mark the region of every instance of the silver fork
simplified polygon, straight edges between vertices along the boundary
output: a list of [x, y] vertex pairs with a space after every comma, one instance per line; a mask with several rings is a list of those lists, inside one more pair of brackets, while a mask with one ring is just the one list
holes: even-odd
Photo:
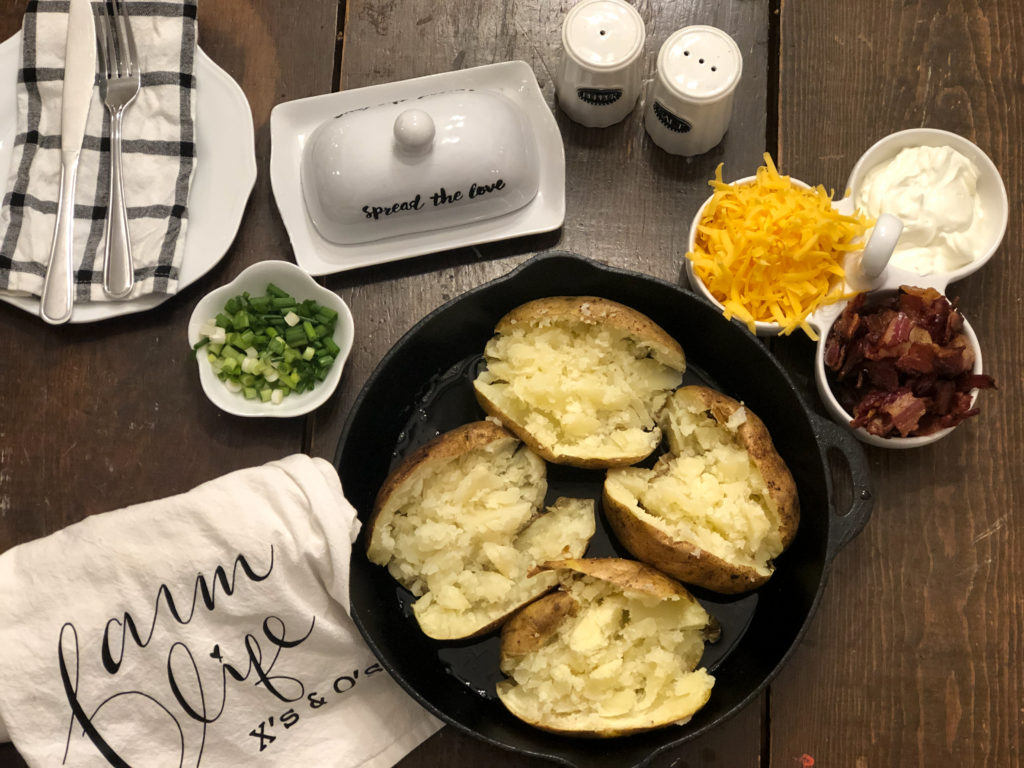
[[115, 298], [123, 298], [130, 294], [134, 285], [134, 271], [123, 186], [122, 157], [122, 117], [137, 96], [141, 83], [137, 53], [129, 19], [123, 3], [116, 0], [103, 0], [97, 11], [97, 35], [103, 76], [101, 80], [101, 96], [111, 116], [110, 141], [110, 190], [107, 215], [104, 231], [106, 247], [104, 256], [103, 285], [106, 294]]

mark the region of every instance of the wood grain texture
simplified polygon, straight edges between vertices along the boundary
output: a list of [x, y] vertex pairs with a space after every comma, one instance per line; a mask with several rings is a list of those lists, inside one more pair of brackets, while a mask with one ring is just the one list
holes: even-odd
[[[551, 76], [559, 56], [559, 27], [573, 0], [401, 0], [298, 0], [204, 0], [199, 5], [200, 45], [244, 88], [254, 115], [259, 176], [238, 237], [226, 257], [209, 274], [155, 311], [90, 325], [55, 328], [0, 302], [0, 358], [6, 361], [0, 389], [0, 552], [100, 511], [179, 492], [225, 472], [302, 450], [331, 459], [352, 403], [382, 355], [424, 314], [465, 291], [505, 273], [538, 251], [559, 248], [678, 282], [689, 224], [720, 161], [727, 179], [752, 174], [766, 146], [777, 146], [781, 171], [841, 191], [858, 155], [887, 132], [924, 125], [960, 132], [986, 150], [1005, 176], [1013, 214], [1003, 247], [988, 267], [949, 288], [980, 337], [986, 364], [1000, 388], [981, 395], [982, 414], [936, 445], [908, 452], [867, 450], [877, 492], [874, 514], [864, 533], [840, 552], [810, 630], [766, 695], [706, 736], [653, 760], [654, 768], [761, 768], [808, 764], [870, 768], [883, 765], [1000, 768], [1021, 763], [1024, 683], [1018, 659], [1022, 655], [1024, 443], [1024, 270], [1019, 259], [1024, 166], [1020, 49], [1024, 42], [1024, 6], [1003, 0], [912, 0], [908, 2], [784, 0], [777, 41], [769, 31], [769, 0], [634, 0], [647, 28], [646, 69], [651, 78], [659, 45], [678, 27], [700, 22], [719, 26], [734, 35], [744, 56], [744, 72], [729, 133], [722, 145], [698, 159], [672, 158], [653, 146], [643, 129], [639, 107], [621, 125], [589, 130], [567, 120], [556, 104]], [[566, 151], [567, 201], [565, 225], [552, 233], [447, 252], [331, 276], [322, 281], [348, 301], [356, 320], [356, 341], [337, 396], [306, 420], [245, 420], [221, 414], [203, 397], [185, 341], [186, 322], [199, 297], [260, 259], [294, 257], [269, 186], [269, 112], [277, 103], [330, 91], [335, 81], [347, 89], [512, 59], [529, 63], [558, 122]], [[403, 760], [401, 766], [544, 766], [445, 728]], [[813, 408], [819, 409], [811, 368], [812, 342], [795, 337], [769, 342]], [[17, 31], [25, 3], [0, 5], [0, 38]], [[25, 766], [13, 746], [0, 744], [0, 765]], [[339, 25], [344, 27], [340, 72], [336, 70]], [[778, 87], [778, 115], [765, 114]]]
[[1022, 134], [1020, 60], [1016, 52], [1024, 38], [1024, 17], [1020, 5], [997, 2], [819, 3], [783, 2], [780, 98], [780, 163], [785, 172], [841, 190], [858, 156], [882, 135], [908, 127], [927, 126], [958, 132], [977, 143], [1001, 169], [1011, 202], [1011, 224], [999, 253], [983, 270], [951, 286], [946, 294], [955, 297], [980, 338], [987, 371], [994, 375], [1000, 388], [981, 396], [981, 415], [935, 445], [908, 452], [868, 450], [878, 492], [873, 517], [864, 533], [839, 555], [818, 616], [806, 640], [771, 689], [771, 765], [788, 765], [805, 753], [822, 765], [1003, 766], [1020, 764], [1024, 727], [1024, 676], [1020, 671], [1024, 602], [1019, 587], [1024, 566], [1022, 425], [1022, 346], [1024, 274], [1019, 257], [1022, 234], [1019, 206], [1024, 160], [1019, 138]]

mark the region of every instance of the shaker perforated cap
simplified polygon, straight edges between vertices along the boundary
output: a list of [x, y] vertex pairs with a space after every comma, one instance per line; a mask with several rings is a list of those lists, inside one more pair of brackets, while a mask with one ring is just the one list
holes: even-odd
[[742, 71], [742, 56], [736, 43], [727, 33], [715, 27], [700, 25], [686, 27], [678, 30], [667, 39], [660, 50], [657, 63], [659, 76], [665, 85], [684, 99], [696, 102], [711, 102], [727, 97], [734, 90], [740, 79]]
[[641, 54], [646, 38], [646, 34], [643, 20], [635, 8], [621, 0], [582, 0], [571, 8], [562, 25], [562, 41], [565, 52], [579, 65], [590, 70], [615, 70], [629, 65]]

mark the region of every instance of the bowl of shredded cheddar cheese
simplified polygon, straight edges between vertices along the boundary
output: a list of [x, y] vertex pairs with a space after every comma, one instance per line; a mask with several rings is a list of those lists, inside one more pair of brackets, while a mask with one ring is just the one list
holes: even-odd
[[721, 307], [727, 319], [737, 318], [758, 336], [788, 335], [798, 328], [817, 341], [819, 329], [813, 321], [814, 313], [852, 296], [847, 280], [847, 256], [864, 249], [863, 236], [874, 222], [857, 212], [845, 212], [821, 185], [814, 187], [779, 172], [767, 152], [764, 165], [754, 175], [729, 183], [723, 181], [721, 164], [709, 184], [714, 191], [693, 218], [685, 267], [690, 284], [698, 292]]

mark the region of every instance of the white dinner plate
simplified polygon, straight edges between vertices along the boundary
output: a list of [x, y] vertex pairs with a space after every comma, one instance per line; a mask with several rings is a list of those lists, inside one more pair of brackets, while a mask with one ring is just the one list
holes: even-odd
[[[256, 179], [254, 132], [251, 110], [243, 91], [233, 79], [197, 47], [196, 63], [197, 93], [195, 130], [197, 160], [189, 197], [189, 223], [178, 281], [178, 292], [203, 276], [221, 260], [233, 241]], [[0, 44], [0, 164], [2, 183], [6, 189], [16, 127], [16, 82], [21, 50], [20, 32]], [[70, 323], [85, 323], [148, 310], [171, 298], [172, 294], [152, 293], [129, 301], [76, 303]], [[0, 299], [34, 314], [39, 313], [39, 298], [34, 296], [13, 296], [0, 294]]]
[[[293, 246], [296, 262], [313, 275], [324, 275], [435, 252], [554, 230], [563, 224], [565, 213], [565, 169], [564, 150], [558, 126], [528, 63], [511, 61], [317, 96], [278, 104], [272, 111], [270, 177], [274, 197]], [[346, 245], [329, 242], [318, 233], [306, 210], [300, 182], [300, 166], [305, 143], [318, 125], [342, 112], [448, 89], [487, 89], [500, 92], [520, 107], [534, 131], [540, 158], [540, 181], [538, 195], [523, 208], [494, 218], [436, 230], [395, 236], [364, 243]]]

